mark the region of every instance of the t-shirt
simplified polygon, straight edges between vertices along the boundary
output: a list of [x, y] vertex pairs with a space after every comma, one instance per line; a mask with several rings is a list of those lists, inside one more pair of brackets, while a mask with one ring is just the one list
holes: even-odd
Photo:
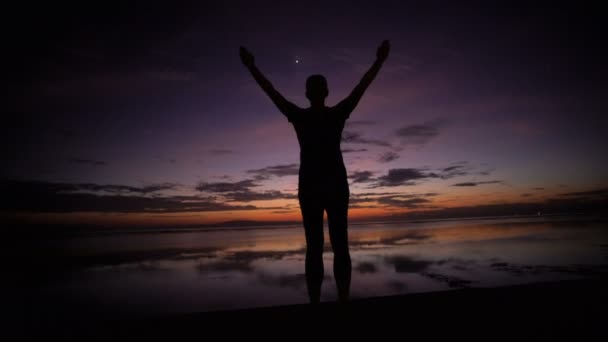
[[348, 190], [347, 175], [342, 156], [340, 146], [344, 125], [351, 112], [343, 107], [335, 106], [333, 107], [295, 109], [285, 114], [294, 127], [299, 142], [300, 148], [299, 193], [326, 193], [327, 191]]

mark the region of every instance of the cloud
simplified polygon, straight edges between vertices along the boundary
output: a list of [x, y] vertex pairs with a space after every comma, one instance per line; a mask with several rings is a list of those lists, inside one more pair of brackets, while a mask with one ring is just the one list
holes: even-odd
[[382, 163], [387, 163], [395, 160], [399, 158], [399, 154], [396, 153], [392, 151], [388, 151], [384, 153], [383, 153], [379, 156], [378, 161]]
[[352, 180], [352, 183], [361, 183], [370, 182], [375, 180], [373, 177], [373, 172], [369, 171], [356, 171], [351, 173], [348, 177]]
[[235, 154], [236, 152], [232, 150], [228, 149], [211, 149], [207, 151], [210, 153], [210, 154], [219, 156], [224, 155], [228, 155]]
[[290, 164], [286, 164], [270, 166], [259, 169], [254, 169], [245, 171], [249, 174], [255, 175], [256, 179], [260, 180], [267, 179], [273, 176], [280, 177], [291, 176], [299, 174], [299, 165], [295, 163]]
[[223, 194], [224, 198], [229, 202], [242, 202], [261, 201], [265, 200], [288, 199], [297, 199], [297, 195], [274, 190], [270, 191], [260, 192], [248, 191], [242, 191], [226, 193]]
[[[283, 199], [296, 199], [297, 195], [274, 190], [259, 192], [251, 190], [251, 188], [260, 186], [253, 178], [235, 182], [215, 182], [211, 183], [205, 182], [201, 182], [196, 186], [196, 190], [209, 193], [214, 193], [222, 196], [226, 202], [246, 202], [270, 200]], [[290, 165], [282, 165], [256, 170], [249, 170], [248, 172], [253, 173], [262, 178], [270, 174], [275, 174], [288, 173], [289, 167], [296, 164]]]
[[56, 193], [107, 193], [123, 195], [140, 194], [149, 194], [166, 190], [172, 190], [178, 187], [178, 184], [172, 183], [167, 183], [153, 184], [139, 187], [135, 186], [111, 184], [77, 183], [57, 183], [38, 181], [12, 181], [8, 180], [0, 182], [5, 191], [16, 193], [24, 192], [38, 193], [36, 192], [45, 193], [51, 192]]
[[587, 191], [573, 192], [564, 193], [560, 194], [560, 196], [569, 197], [579, 197], [583, 198], [585, 197], [589, 198], [591, 197], [596, 198], [594, 197], [601, 198], [608, 198], [608, 188], [599, 188], [601, 189], [596, 189]]
[[103, 166], [107, 165], [107, 162], [103, 161], [87, 159], [77, 158], [69, 158], [68, 161], [70, 163], [85, 165], [94, 166]]
[[464, 182], [460, 183], [452, 184], [452, 186], [465, 187], [472, 187], [480, 185], [491, 184], [502, 184], [505, 182], [497, 180], [491, 180], [493, 181], [489, 181], [469, 182]]
[[439, 178], [439, 174], [426, 172], [426, 169], [406, 168], [401, 168], [399, 169], [390, 169], [386, 175], [377, 178], [377, 181], [374, 187], [390, 187], [404, 185], [415, 185], [414, 181], [432, 178]]
[[368, 151], [368, 150], [364, 148], [360, 149], [356, 149], [344, 148], [346, 149], [342, 149], [341, 151], [343, 154], [348, 153], [364, 152]]
[[446, 123], [442, 120], [435, 120], [435, 121], [422, 124], [410, 125], [399, 128], [395, 133], [400, 139], [402, 146], [413, 145], [423, 145], [427, 143], [434, 138], [439, 135], [439, 128]]
[[[542, 214], [565, 213], [604, 213], [605, 209], [608, 205], [608, 198], [604, 197], [588, 196], [579, 197], [558, 196], [542, 201], [489, 204], [472, 206], [468, 206], [445, 208], [433, 210], [413, 211], [407, 213], [390, 215], [390, 219], [395, 220], [407, 220], [451, 218], [491, 216], [520, 215], [537, 215], [540, 211]], [[590, 192], [595, 193], [595, 189]]]
[[187, 212], [220, 211], [253, 210], [258, 208], [251, 205], [240, 206], [217, 202], [214, 198], [194, 196], [160, 196], [157, 192], [163, 190], [172, 189], [176, 186], [170, 183], [138, 187], [122, 185], [105, 185], [72, 183], [56, 183], [36, 181], [2, 181], [0, 185], [3, 194], [8, 200], [0, 202], [0, 211], [25, 212], [51, 212], [56, 213], [79, 212], [152, 213]]
[[437, 169], [436, 172], [441, 179], [448, 179], [460, 176], [473, 175], [486, 176], [491, 174], [495, 170], [492, 168], [486, 169], [479, 171], [477, 167], [466, 161], [458, 161], [460, 162], [453, 163], [449, 166]]
[[447, 179], [452, 178], [458, 176], [462, 176], [467, 175], [471, 172], [472, 168], [466, 161], [461, 161], [463, 162], [458, 162], [451, 165], [447, 167], [441, 168], [438, 172], [441, 176], [442, 179]]
[[407, 208], [411, 209], [425, 207], [425, 203], [430, 203], [431, 201], [425, 198], [420, 197], [405, 199], [400, 199], [396, 196], [388, 196], [386, 197], [382, 197], [377, 199], [378, 203], [386, 205], [393, 207]]
[[362, 133], [358, 132], [347, 131], [345, 130], [342, 135], [342, 142], [349, 144], [365, 144], [378, 146], [385, 147], [389, 147], [392, 145], [385, 141], [377, 139], [369, 139], [363, 138]]
[[374, 202], [389, 207], [412, 208], [430, 207], [424, 204], [432, 202], [424, 197], [436, 196], [439, 194], [435, 193], [407, 194], [391, 192], [387, 192], [385, 193], [364, 193], [360, 194], [352, 193], [349, 202], [350, 204], [367, 203]]
[[260, 186], [254, 180], [250, 179], [234, 182], [215, 182], [211, 183], [207, 182], [202, 182], [197, 185], [195, 189], [202, 192], [219, 193], [225, 193], [232, 192], [230, 193], [239, 192], [243, 192], [250, 191], [250, 188]]

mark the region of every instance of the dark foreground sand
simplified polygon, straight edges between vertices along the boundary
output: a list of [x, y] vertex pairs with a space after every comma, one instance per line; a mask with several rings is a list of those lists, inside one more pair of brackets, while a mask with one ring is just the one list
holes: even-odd
[[608, 289], [608, 279], [604, 277], [597, 278], [486, 289], [470, 289], [353, 300], [349, 304], [325, 303], [317, 306], [301, 305], [182, 315], [122, 321], [95, 321], [84, 324], [60, 326], [38, 331], [24, 331], [23, 337], [33, 337], [37, 340], [58, 337], [62, 340], [156, 340], [179, 341], [202, 340], [216, 341], [238, 336], [252, 340], [265, 339], [298, 340], [304, 338], [313, 338], [320, 341], [330, 337], [335, 338], [410, 340], [450, 339], [457, 340], [568, 340], [573, 341], [608, 340], [608, 304], [606, 293]]

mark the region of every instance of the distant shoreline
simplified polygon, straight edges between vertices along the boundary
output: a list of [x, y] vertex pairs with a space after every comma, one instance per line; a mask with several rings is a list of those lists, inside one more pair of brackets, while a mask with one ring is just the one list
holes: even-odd
[[[54, 236], [58, 237], [65, 236], [127, 234], [164, 234], [181, 233], [227, 231], [251, 230], [256, 229], [293, 229], [301, 227], [301, 222], [296, 221], [267, 222], [263, 221], [229, 221], [218, 224], [174, 226], [176, 225], [158, 226], [111, 227], [89, 225], [26, 224], [8, 225], [4, 228], [4, 234], [9, 236], [13, 235], [17, 236], [26, 235], [31, 238], [39, 234], [43, 237]], [[355, 227], [363, 225], [391, 224], [406, 223], [411, 224], [441, 222], [494, 220], [507, 219], [546, 218], [571, 217], [580, 217], [586, 220], [608, 220], [608, 216], [604, 214], [579, 212], [573, 213], [552, 213], [544, 214], [475, 216], [463, 217], [428, 218], [385, 220], [364, 220], [350, 221], [349, 225]], [[9, 229], [18, 227], [21, 232]]]

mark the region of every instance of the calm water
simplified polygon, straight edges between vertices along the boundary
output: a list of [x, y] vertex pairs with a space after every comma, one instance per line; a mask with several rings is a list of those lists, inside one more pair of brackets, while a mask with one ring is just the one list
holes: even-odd
[[[43, 251], [38, 268], [31, 270], [33, 277], [23, 298], [18, 298], [16, 304], [27, 317], [51, 317], [58, 311], [115, 315], [156, 315], [304, 303], [308, 300], [304, 275], [304, 249], [303, 230], [299, 227], [260, 229], [232, 229], [171, 233], [124, 234], [97, 234], [39, 242], [35, 249]], [[351, 296], [355, 298], [456, 289], [466, 287], [490, 287], [541, 281], [587, 277], [608, 272], [608, 228], [605, 221], [580, 217], [541, 217], [526, 218], [366, 224], [350, 226], [350, 242], [353, 267]], [[325, 272], [322, 301], [334, 301], [337, 295], [331, 267], [333, 255], [326, 235]]]

